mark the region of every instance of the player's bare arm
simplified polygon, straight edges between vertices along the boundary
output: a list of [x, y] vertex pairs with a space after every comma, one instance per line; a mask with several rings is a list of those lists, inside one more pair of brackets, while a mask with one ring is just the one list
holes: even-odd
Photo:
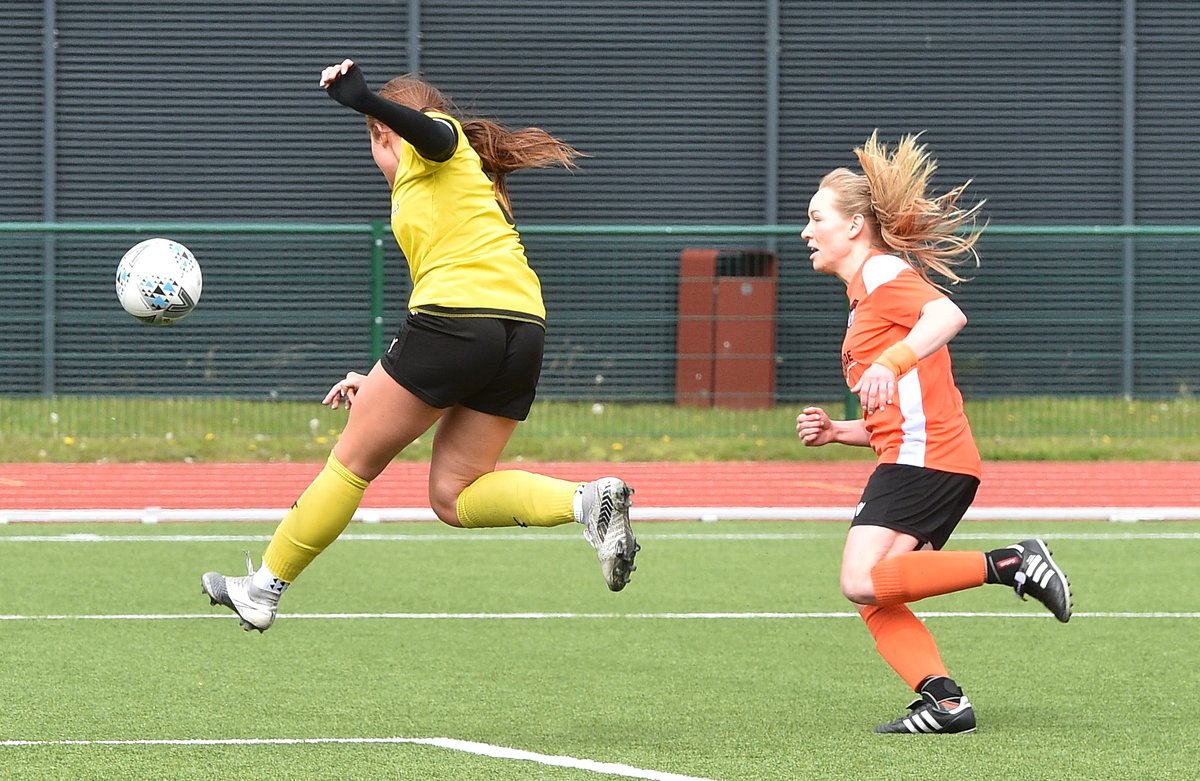
[[869, 436], [866, 431], [865, 420], [832, 420], [821, 407], [806, 407], [797, 418], [796, 423], [797, 434], [805, 446], [814, 447], [834, 443], [856, 446], [869, 446]]
[[918, 320], [904, 341], [917, 355], [919, 359], [932, 354], [950, 342], [967, 324], [967, 318], [960, 308], [948, 297], [940, 297], [926, 303], [922, 309]]
[[[907, 336], [897, 345], [891, 348], [865, 371], [851, 391], [859, 396], [860, 403], [869, 416], [877, 410], [895, 402], [896, 382], [915, 362], [932, 354], [950, 342], [967, 323], [967, 318], [960, 308], [948, 297], [939, 297], [925, 304], [917, 321]], [[886, 356], [894, 351], [901, 351], [909, 359], [884, 360]]]

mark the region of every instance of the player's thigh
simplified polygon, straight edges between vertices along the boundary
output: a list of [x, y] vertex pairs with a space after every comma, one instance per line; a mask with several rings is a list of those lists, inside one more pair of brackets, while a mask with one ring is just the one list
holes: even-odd
[[449, 409], [439, 424], [434, 439], [429, 478], [431, 502], [453, 503], [461, 491], [481, 476], [494, 470], [501, 454], [517, 426], [516, 420], [473, 410], [460, 405]]
[[923, 547], [922, 543], [912, 535], [882, 526], [859, 525], [851, 527], [847, 535], [843, 551], [840, 580], [843, 593], [854, 601], [859, 602], [868, 595], [873, 596], [872, 569], [882, 560]]
[[395, 456], [425, 432], [444, 414], [445, 410], [430, 406], [400, 385], [377, 363], [359, 388], [349, 412], [349, 419], [334, 449], [334, 454], [347, 469], [366, 480], [372, 480], [382, 472]]

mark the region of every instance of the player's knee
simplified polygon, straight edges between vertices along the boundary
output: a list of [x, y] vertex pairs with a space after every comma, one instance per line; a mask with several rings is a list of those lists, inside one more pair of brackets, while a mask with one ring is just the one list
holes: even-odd
[[875, 602], [874, 586], [869, 573], [858, 573], [842, 572], [840, 584], [842, 593], [850, 602], [860, 605], [869, 605]]
[[431, 486], [429, 499], [431, 508], [439, 520], [448, 525], [456, 527], [462, 527], [458, 516], [457, 505], [459, 491], [435, 486]]

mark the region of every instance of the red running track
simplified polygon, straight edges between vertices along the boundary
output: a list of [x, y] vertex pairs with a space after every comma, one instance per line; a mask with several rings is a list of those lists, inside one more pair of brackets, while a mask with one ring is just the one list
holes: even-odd
[[[287, 509], [322, 466], [312, 463], [197, 464], [173, 463], [123, 464], [25, 464], [0, 464], [0, 511], [146, 508], [209, 509]], [[874, 462], [852, 462], [554, 463], [501, 465], [582, 481], [614, 473], [636, 488], [635, 508], [714, 507], [854, 507]], [[975, 508], [1079, 507], [1200, 508], [1200, 462], [996, 462], [987, 464]], [[365, 493], [363, 508], [426, 508], [427, 463], [395, 462]]]

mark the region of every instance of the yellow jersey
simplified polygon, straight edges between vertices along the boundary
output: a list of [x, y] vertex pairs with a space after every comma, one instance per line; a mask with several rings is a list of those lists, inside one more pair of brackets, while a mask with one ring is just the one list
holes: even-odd
[[409, 143], [403, 142], [391, 196], [391, 226], [395, 237], [408, 262], [413, 286], [408, 306], [410, 310], [462, 316], [489, 316], [530, 321], [544, 326], [545, 311], [539, 278], [530, 267], [519, 234], [496, 199], [492, 183], [457, 119], [433, 110], [426, 115], [453, 124], [459, 141], [453, 155], [443, 163], [422, 158]]

